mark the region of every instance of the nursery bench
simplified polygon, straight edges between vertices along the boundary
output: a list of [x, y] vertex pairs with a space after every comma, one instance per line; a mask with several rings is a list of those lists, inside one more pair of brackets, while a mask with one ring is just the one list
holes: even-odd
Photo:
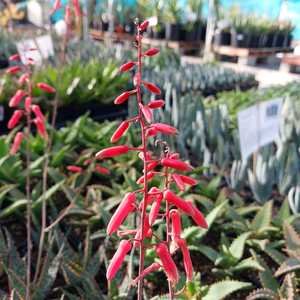
[[289, 47], [285, 48], [241, 48], [230, 46], [214, 46], [214, 52], [218, 55], [233, 57], [237, 57], [238, 59], [238, 64], [244, 65], [248, 65], [252, 66], [256, 65], [258, 57], [259, 58], [263, 58], [272, 59], [279, 53], [284, 53], [291, 52], [292, 48]]

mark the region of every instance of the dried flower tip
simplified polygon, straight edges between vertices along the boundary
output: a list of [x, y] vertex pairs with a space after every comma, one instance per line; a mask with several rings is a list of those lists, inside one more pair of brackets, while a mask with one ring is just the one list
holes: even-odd
[[147, 82], [143, 82], [144, 85], [146, 89], [150, 91], [150, 92], [158, 95], [161, 94], [161, 90], [155, 85], [152, 83]]
[[179, 174], [172, 174], [172, 177], [173, 179], [180, 191], [184, 191], [185, 190], [185, 186], [184, 183], [181, 178]]
[[143, 270], [140, 275], [141, 276], [136, 277], [133, 281], [132, 283], [133, 285], [137, 285], [138, 282], [149, 274], [151, 273], [159, 270], [161, 266], [160, 264], [155, 262], [156, 263], [153, 263], [148, 267]]
[[192, 167], [188, 164], [182, 161], [173, 159], [165, 158], [161, 160], [161, 164], [165, 167], [169, 167], [177, 170], [184, 171], [191, 171], [192, 169]]
[[139, 25], [139, 29], [140, 31], [144, 31], [148, 28], [149, 24], [149, 22], [150, 21], [146, 20], [144, 21]]
[[129, 151], [129, 147], [126, 145], [119, 145], [121, 146], [116, 146], [107, 148], [100, 151], [96, 153], [96, 159], [101, 159], [113, 157], [121, 155], [126, 153]]
[[25, 111], [28, 113], [30, 113], [31, 109], [32, 98], [28, 96], [28, 97], [25, 98]]
[[40, 136], [45, 139], [48, 139], [48, 135], [46, 131], [45, 125], [43, 120], [39, 118], [35, 118], [33, 121], [36, 126], [37, 129]]
[[74, 173], [81, 173], [83, 169], [82, 168], [78, 166], [70, 165], [71, 166], [67, 166], [67, 170]]
[[193, 186], [198, 184], [198, 181], [191, 177], [183, 175], [179, 175], [182, 181], [186, 184]]
[[20, 55], [18, 54], [13, 54], [15, 55], [11, 55], [9, 58], [9, 61], [20, 61]]
[[16, 153], [19, 149], [23, 138], [23, 134], [22, 132], [18, 132], [15, 137], [13, 143], [12, 148], [11, 146], [10, 153], [11, 155], [15, 155]]
[[148, 106], [145, 106], [141, 104], [139, 106], [147, 122], [150, 123], [152, 122], [153, 116], [151, 109], [150, 110]]
[[156, 252], [162, 263], [162, 266], [167, 276], [169, 281], [171, 281], [174, 285], [178, 283], [179, 277], [177, 268], [166, 245], [163, 243], [161, 243], [156, 246]]
[[121, 66], [119, 70], [121, 71], [119, 72], [125, 72], [130, 70], [135, 66], [135, 62], [131, 61], [130, 61], [126, 63]]
[[21, 110], [15, 110], [13, 114], [8, 123], [8, 129], [11, 129], [18, 125], [19, 122], [23, 115], [23, 111]]
[[154, 123], [156, 124], [152, 124], [151, 128], [153, 128], [162, 133], [167, 134], [175, 134], [177, 133], [177, 129], [176, 128], [171, 126], [167, 124], [161, 123]]
[[9, 106], [10, 107], [15, 107], [19, 105], [22, 99], [26, 94], [26, 92], [22, 90], [17, 90], [17, 91], [14, 96], [10, 99]]
[[131, 249], [131, 245], [130, 241], [126, 240], [122, 240], [119, 245], [119, 246], [110, 263], [107, 269], [106, 276], [108, 281], [113, 279], [120, 268], [127, 254]]
[[163, 107], [165, 105], [165, 101], [163, 100], [154, 100], [152, 101], [151, 101], [148, 103], [148, 107], [151, 109], [155, 109]]
[[29, 74], [27, 73], [23, 74], [22, 74], [18, 80], [18, 83], [21, 85], [25, 84], [28, 80], [29, 78]]
[[172, 239], [175, 240], [176, 238], [180, 238], [182, 229], [181, 224], [181, 220], [180, 215], [178, 211], [174, 209], [173, 209], [169, 212], [172, 223]]
[[42, 112], [39, 106], [37, 105], [33, 105], [32, 108], [32, 110], [36, 117], [41, 119], [41, 120], [45, 121], [45, 117]]
[[118, 230], [119, 226], [121, 225], [128, 215], [130, 213], [135, 209], [135, 205], [136, 197], [135, 193], [127, 193], [121, 202], [119, 206], [113, 215], [107, 227], [107, 234], [110, 235], [114, 232]]
[[19, 66], [13, 66], [9, 68], [6, 70], [7, 75], [8, 74], [15, 74], [19, 72], [20, 70], [21, 72], [21, 67]]
[[[154, 177], [155, 173], [153, 172], [148, 172], [147, 175], [146, 175], [147, 180], [150, 180]], [[143, 184], [145, 180], [145, 178], [144, 178], [145, 176], [141, 176], [136, 182], [138, 184]]]
[[121, 230], [117, 231], [117, 235], [118, 237], [122, 237], [130, 235], [134, 235], [138, 232], [137, 231], [136, 229], [128, 229], [130, 230], [125, 230], [119, 231]]
[[125, 91], [127, 92], [124, 92], [115, 99], [114, 102], [116, 104], [121, 104], [125, 102], [130, 97], [131, 93], [129, 91]]
[[144, 56], [153, 56], [159, 53], [160, 49], [158, 48], [151, 48], [147, 50], [146, 50], [144, 54]]
[[187, 281], [191, 281], [193, 277], [193, 267], [189, 251], [187, 246], [185, 240], [181, 239], [176, 239], [176, 242], [177, 244], [180, 248], [182, 252], [183, 256], [184, 266], [186, 274], [187, 280]]
[[95, 171], [99, 173], [99, 174], [108, 175], [110, 174], [110, 170], [102, 166], [98, 165], [95, 166]]
[[130, 123], [127, 121], [123, 121], [116, 130], [112, 136], [110, 141], [112, 142], [110, 143], [116, 143], [126, 132], [129, 127]]
[[196, 224], [201, 227], [205, 229], [209, 228], [208, 227], [208, 225], [203, 214], [190, 202], [187, 202], [187, 203], [190, 207], [192, 211], [192, 212], [191, 216]]
[[174, 205], [179, 209], [180, 209], [184, 212], [189, 215], [192, 215], [193, 213], [193, 208], [191, 207], [189, 203], [188, 203], [184, 200], [176, 195], [170, 190], [169, 189], [164, 192], [164, 199], [169, 202], [169, 203]]
[[42, 90], [48, 93], [56, 93], [55, 87], [54, 89], [52, 86], [51, 86], [45, 83], [41, 82], [39, 83], [37, 83], [37, 87]]

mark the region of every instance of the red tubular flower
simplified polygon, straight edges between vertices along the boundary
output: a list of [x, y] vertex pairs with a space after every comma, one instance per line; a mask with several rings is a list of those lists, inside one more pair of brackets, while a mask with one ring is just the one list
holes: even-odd
[[192, 167], [188, 164], [182, 161], [173, 159], [165, 158], [161, 160], [161, 164], [165, 167], [169, 167], [177, 170], [184, 171], [191, 171], [192, 169]]
[[114, 102], [116, 104], [121, 104], [125, 102], [130, 97], [131, 93], [129, 91], [125, 91], [127, 92], [124, 92], [115, 99]]
[[79, 0], [73, 0], [73, 4], [75, 11], [75, 13], [76, 17], [80, 17], [81, 15], [81, 9], [80, 5]]
[[163, 199], [162, 196], [158, 196], [154, 202], [153, 203], [150, 210], [149, 215], [149, 221], [150, 225], [153, 225], [156, 220], [159, 213], [160, 208], [162, 199]]
[[24, 114], [22, 110], [15, 110], [13, 114], [8, 123], [8, 129], [11, 129], [15, 127], [19, 122], [23, 115]]
[[141, 104], [139, 105], [142, 112], [147, 122], [150, 123], [152, 122], [153, 116], [151, 109], [150, 110], [148, 106], [145, 106]]
[[110, 141], [112, 142], [110, 143], [116, 143], [126, 132], [129, 127], [130, 123], [127, 121], [123, 121], [116, 130], [112, 136]]
[[[149, 223], [149, 217], [146, 213], [144, 221], [144, 234], [146, 238], [150, 238], [152, 235], [152, 230]], [[138, 247], [140, 243], [138, 242], [140, 241], [142, 236], [142, 232], [141, 228], [139, 228], [134, 238], [134, 247]]]
[[146, 20], [144, 21], [139, 25], [139, 29], [142, 31], [144, 31], [148, 28], [149, 24], [149, 22], [150, 21]]
[[22, 90], [17, 90], [17, 91], [14, 96], [10, 99], [9, 106], [10, 107], [15, 107], [19, 105], [22, 99], [26, 94], [26, 92]]
[[23, 74], [19, 77], [18, 82], [21, 86], [22, 85], [26, 83], [27, 82], [29, 78], [29, 74], [28, 73], [24, 73], [26, 74]]
[[47, 139], [48, 137], [44, 122], [43, 120], [39, 118], [35, 118], [33, 121], [36, 126], [37, 129], [39, 134], [42, 138]]
[[191, 177], [183, 175], [179, 175], [181, 179], [185, 184], [192, 185], [192, 186], [197, 185], [198, 181]]
[[13, 143], [13, 144], [10, 150], [10, 154], [12, 155], [16, 154], [16, 153], [19, 149], [23, 138], [23, 134], [22, 132], [18, 132], [15, 137]]
[[179, 174], [172, 174], [172, 177], [173, 179], [180, 191], [184, 191], [185, 189], [184, 183], [181, 178]]
[[205, 229], [209, 228], [208, 227], [208, 225], [203, 214], [190, 202], [187, 202], [190, 207], [192, 211], [192, 212], [191, 216], [196, 224], [201, 227]]
[[188, 202], [187, 202], [173, 193], [173, 192], [168, 189], [164, 193], [164, 199], [165, 199], [170, 203], [174, 205], [178, 208], [182, 210], [184, 212], [189, 215], [192, 215], [194, 211], [193, 210], [193, 209]]
[[41, 82], [42, 83], [37, 83], [37, 87], [42, 90], [48, 93], [56, 93], [55, 87], [54, 89], [52, 86], [51, 86], [45, 83]]
[[130, 70], [135, 66], [135, 62], [131, 61], [130, 61], [126, 63], [121, 66], [119, 70], [121, 71], [119, 72], [125, 72]]
[[154, 161], [147, 164], [147, 171], [153, 170], [159, 163], [158, 161]]
[[163, 100], [154, 100], [152, 101], [151, 101], [148, 103], [148, 107], [151, 109], [155, 109], [163, 107], [165, 105], [165, 101]]
[[179, 153], [174, 153], [170, 154], [171, 155], [167, 158], [174, 159], [179, 159], [180, 155]]
[[71, 9], [70, 5], [66, 5], [65, 10], [65, 14], [64, 18], [65, 22], [67, 25], [68, 26], [70, 26], [71, 22]]
[[175, 240], [176, 238], [180, 238], [182, 229], [181, 225], [181, 221], [179, 212], [177, 210], [173, 209], [170, 212], [170, 216], [172, 223], [172, 239]]
[[32, 108], [32, 110], [36, 117], [42, 119], [40, 120], [45, 121], [45, 117], [42, 112], [39, 106], [37, 105], [33, 105]]
[[127, 193], [123, 199], [119, 206], [113, 215], [107, 227], [107, 234], [110, 235], [114, 232], [118, 230], [119, 227], [123, 222], [128, 215], [128, 214], [132, 212], [135, 208], [136, 195], [133, 193]]
[[182, 252], [183, 256], [184, 266], [186, 274], [187, 280], [187, 281], [191, 281], [193, 277], [193, 267], [189, 251], [187, 246], [185, 240], [181, 239], [176, 239], [176, 242], [177, 244], [180, 248]]
[[148, 267], [143, 270], [140, 275], [141, 276], [136, 277], [133, 281], [133, 283], [135, 286], [138, 282], [149, 274], [151, 273], [159, 270], [161, 266], [160, 264], [155, 262], [156, 263], [153, 263]]
[[147, 135], [148, 137], [155, 136], [159, 133], [158, 132], [155, 128], [151, 128], [147, 129]]
[[[144, 152], [140, 151], [142, 152], [139, 152], [138, 157], [142, 160], [144, 160]], [[151, 160], [151, 158], [152, 158], [150, 153], [148, 151], [146, 154], [146, 160]]]
[[51, 15], [56, 12], [56, 11], [62, 7], [61, 2], [61, 0], [55, 0], [54, 4], [50, 12], [50, 16]]
[[28, 97], [25, 98], [25, 111], [28, 113], [30, 113], [31, 109], [32, 98], [28, 96]]
[[161, 94], [161, 90], [155, 85], [152, 83], [147, 82], [143, 82], [143, 84], [147, 90], [151, 91], [150, 92], [158, 95]]
[[111, 280], [113, 279], [120, 268], [127, 254], [131, 249], [131, 245], [130, 241], [126, 240], [122, 240], [119, 245], [119, 246], [110, 263], [107, 269], [106, 276], [107, 280]]
[[160, 123], [156, 123], [151, 125], [151, 128], [153, 128], [162, 133], [167, 134], [175, 134], [177, 133], [177, 129], [176, 128], [171, 126], [167, 124]]
[[72, 165], [68, 166], [67, 165], [67, 170], [74, 173], [80, 173], [82, 172], [82, 168], [78, 166]]
[[117, 146], [106, 148], [96, 153], [96, 159], [101, 159], [113, 157], [121, 155], [126, 153], [129, 151], [129, 147], [126, 145], [119, 145], [121, 146]]
[[174, 285], [178, 283], [179, 277], [177, 268], [172, 258], [167, 246], [163, 243], [161, 243], [156, 246], [156, 252], [162, 263], [163, 268], [167, 276], [169, 281], [171, 281]]
[[9, 68], [6, 70], [7, 75], [8, 74], [15, 74], [19, 72], [20, 70], [21, 72], [21, 67], [19, 66], [13, 66]]
[[20, 55], [18, 54], [13, 54], [15, 55], [11, 55], [9, 58], [9, 61], [20, 61]]
[[110, 170], [106, 168], [99, 165], [96, 165], [95, 167], [95, 171], [99, 173], [99, 174], [108, 175], [110, 174]]
[[146, 50], [144, 54], [144, 56], [153, 56], [159, 53], [160, 49], [156, 48], [151, 48], [147, 50]]
[[[146, 176], [147, 180], [150, 180], [154, 177], [155, 173], [154, 173], [150, 171], [151, 172], [148, 172]], [[144, 175], [140, 177], [136, 182], [138, 184], [143, 184], [144, 182], [144, 178], [145, 176]]]

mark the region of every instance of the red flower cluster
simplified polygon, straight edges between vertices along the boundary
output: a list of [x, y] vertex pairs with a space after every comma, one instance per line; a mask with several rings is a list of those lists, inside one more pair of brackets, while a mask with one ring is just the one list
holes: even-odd
[[[34, 65], [34, 60], [28, 56], [25, 66], [20, 63], [20, 56], [17, 54], [10, 56], [10, 61], [19, 62], [19, 65], [14, 66], [7, 69], [7, 74], [17, 75], [18, 73], [22, 72], [21, 76], [19, 77], [18, 82], [20, 89], [18, 89], [13, 97], [9, 100], [9, 106], [13, 108], [17, 108], [14, 112], [8, 123], [8, 128], [12, 129], [19, 125], [23, 117], [26, 117], [28, 122], [31, 123], [32, 122], [36, 127], [38, 133], [42, 138], [47, 140], [48, 136], [45, 124], [46, 120], [39, 106], [35, 104], [32, 104], [32, 95], [31, 95], [33, 86], [32, 86], [30, 65]], [[13, 155], [18, 151], [23, 139], [23, 132], [18, 132], [15, 137], [10, 152]], [[54, 88], [45, 83], [37, 83], [37, 87], [42, 90], [48, 93], [55, 93], [56, 91]], [[34, 51], [32, 48], [28, 51]], [[31, 117], [33, 112], [33, 118]]]
[[[160, 50], [156, 48], [147, 49], [143, 54], [141, 43], [143, 37], [142, 33], [146, 30], [149, 23], [146, 21], [137, 26], [137, 35], [136, 39], [138, 51], [138, 60], [125, 63], [120, 68], [120, 72], [125, 72], [136, 68], [136, 73], [134, 77], [135, 90], [124, 92], [115, 99], [114, 104], [121, 104], [128, 100], [132, 95], [136, 95], [138, 108], [138, 115], [121, 123], [111, 137], [111, 142], [116, 143], [125, 135], [131, 123], [138, 121], [140, 125], [142, 145], [137, 148], [132, 148], [124, 144], [103, 149], [96, 154], [96, 159], [112, 158], [133, 151], [139, 151], [138, 155], [144, 162], [143, 174], [136, 182], [143, 186], [139, 190], [126, 194], [110, 220], [106, 230], [108, 235], [116, 233], [121, 237], [129, 236], [129, 240], [122, 240], [107, 269], [107, 279], [110, 280], [114, 278], [117, 272], [121, 267], [127, 253], [138, 246], [140, 250], [140, 266], [139, 273], [133, 283], [141, 285], [142, 279], [150, 273], [160, 269], [164, 270], [172, 288], [176, 285], [179, 279], [179, 274], [170, 249], [171, 243], [182, 252], [187, 281], [191, 281], [193, 274], [193, 268], [188, 248], [185, 240], [181, 238], [181, 214], [185, 214], [193, 219], [196, 224], [203, 228], [208, 228], [204, 217], [195, 205], [178, 196], [171, 190], [171, 186], [177, 186], [180, 191], [184, 191], [187, 186], [193, 186], [198, 183], [194, 178], [181, 174], [182, 171], [191, 171], [192, 167], [187, 163], [181, 160], [178, 153], [170, 153], [169, 149], [159, 157], [155, 157], [148, 149], [148, 140], [159, 134], [173, 135], [177, 133], [177, 129], [167, 124], [159, 123], [153, 123], [153, 110], [164, 106], [164, 100], [160, 99], [144, 103], [141, 94], [142, 87], [154, 95], [160, 95], [161, 91], [154, 83], [142, 81], [142, 58], [146, 56], [150, 57], [156, 55]], [[154, 262], [144, 269], [145, 239], [150, 239], [160, 263]], [[136, 212], [140, 217], [140, 224], [138, 228], [132, 229], [123, 229], [122, 225], [131, 212]], [[166, 223], [166, 240], [154, 234], [154, 227], [158, 219], [164, 219]], [[158, 176], [163, 177], [164, 187], [148, 187], [149, 181]], [[138, 292], [138, 299], [141, 299], [141, 291], [139, 287]], [[165, 203], [165, 209], [161, 206]]]

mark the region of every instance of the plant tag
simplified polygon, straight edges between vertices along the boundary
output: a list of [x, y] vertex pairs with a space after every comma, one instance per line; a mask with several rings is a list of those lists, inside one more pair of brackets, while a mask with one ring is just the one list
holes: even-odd
[[281, 114], [282, 102], [283, 102], [282, 98], [275, 99], [259, 103], [244, 110], [238, 113], [238, 124], [240, 143], [241, 152], [243, 160], [246, 160], [252, 153], [256, 151], [261, 147], [279, 138], [279, 133]]

